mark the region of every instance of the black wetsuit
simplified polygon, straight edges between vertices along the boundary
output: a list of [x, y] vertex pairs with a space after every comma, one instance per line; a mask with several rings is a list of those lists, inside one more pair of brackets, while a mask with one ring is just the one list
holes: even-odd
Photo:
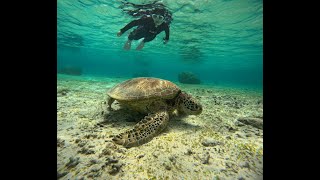
[[128, 37], [129, 40], [137, 40], [144, 37], [144, 42], [148, 42], [152, 40], [156, 37], [156, 35], [162, 32], [163, 31], [165, 31], [166, 35], [165, 40], [169, 40], [169, 27], [167, 23], [165, 22], [164, 22], [160, 25], [157, 27], [155, 27], [155, 25], [154, 21], [152, 17], [144, 17], [137, 20], [135, 20], [126, 25], [125, 27], [120, 30], [121, 32], [122, 33], [127, 32], [126, 31], [135, 26], [138, 26], [135, 30], [130, 33]]

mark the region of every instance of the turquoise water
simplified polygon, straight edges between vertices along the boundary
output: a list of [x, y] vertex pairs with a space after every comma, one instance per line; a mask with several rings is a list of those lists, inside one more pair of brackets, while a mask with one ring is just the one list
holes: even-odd
[[[82, 69], [82, 76], [97, 76], [130, 78], [136, 73], [146, 72], [151, 76], [177, 81], [179, 73], [186, 71], [194, 73], [200, 79], [203, 84], [213, 84], [238, 86], [262, 89], [263, 81], [263, 10], [262, 1], [258, 0], [166, 0], [160, 1], [167, 6], [173, 14], [173, 20], [170, 26], [170, 41], [165, 45], [161, 42], [166, 33], [161, 33], [152, 41], [146, 44], [142, 51], [136, 51], [137, 41], [132, 42], [132, 49], [128, 51], [123, 50], [123, 46], [131, 29], [120, 37], [116, 36], [117, 32], [134, 18], [126, 14], [119, 8], [122, 2], [111, 0], [81, 0], [77, 1], [63, 0], [58, 0], [57, 18], [58, 70], [67, 67], [76, 67]], [[131, 2], [141, 4], [153, 2], [145, 0], [132, 0]]]

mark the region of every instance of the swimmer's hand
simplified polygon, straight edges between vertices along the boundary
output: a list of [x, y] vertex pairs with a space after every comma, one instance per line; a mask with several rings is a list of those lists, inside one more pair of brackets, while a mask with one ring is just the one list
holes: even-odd
[[167, 44], [168, 42], [169, 41], [163, 38], [163, 44]]
[[120, 30], [117, 34], [118, 38], [119, 37], [123, 34], [122, 33]]

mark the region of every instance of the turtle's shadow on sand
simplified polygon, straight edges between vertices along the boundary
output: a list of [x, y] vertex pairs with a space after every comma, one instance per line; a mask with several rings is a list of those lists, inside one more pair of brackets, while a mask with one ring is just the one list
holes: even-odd
[[[113, 126], [111, 127], [131, 128], [146, 116], [143, 114], [128, 109], [120, 108], [120, 109], [109, 111], [104, 114], [103, 121], [102, 121], [98, 123], [100, 126], [111, 125]], [[201, 126], [187, 123], [183, 119], [187, 117], [188, 116], [177, 116], [179, 117], [174, 117], [170, 118], [168, 125], [171, 128], [175, 129], [192, 130], [199, 128], [201, 128]]]

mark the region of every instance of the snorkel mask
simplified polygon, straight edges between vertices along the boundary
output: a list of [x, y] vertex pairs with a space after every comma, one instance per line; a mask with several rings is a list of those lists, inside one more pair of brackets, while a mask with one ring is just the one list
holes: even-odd
[[155, 24], [159, 25], [163, 23], [164, 21], [164, 16], [155, 14], [152, 14], [152, 17], [155, 23]]

